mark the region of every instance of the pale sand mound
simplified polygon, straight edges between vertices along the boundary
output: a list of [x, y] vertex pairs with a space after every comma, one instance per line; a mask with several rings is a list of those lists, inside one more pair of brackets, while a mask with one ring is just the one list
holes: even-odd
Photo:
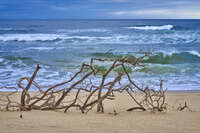
[[[81, 114], [79, 110], [71, 110], [67, 113], [51, 111], [39, 111], [23, 112], [23, 117], [22, 119], [19, 117], [21, 112], [0, 112], [0, 133], [200, 133], [200, 93], [194, 93], [172, 92], [167, 92], [167, 102], [170, 106], [169, 105], [170, 110], [165, 113], [136, 112], [126, 112], [126, 108], [127, 109], [133, 106], [131, 99], [125, 94], [118, 94], [117, 99], [111, 102], [107, 101], [104, 102], [105, 106], [105, 114], [99, 114], [95, 113], [95, 109], [87, 114]], [[190, 112], [186, 110], [182, 112], [178, 112], [172, 107], [177, 108], [180, 102], [183, 105], [186, 100], [189, 106], [195, 112]], [[107, 113], [112, 112], [115, 109], [119, 115], [114, 116]]]

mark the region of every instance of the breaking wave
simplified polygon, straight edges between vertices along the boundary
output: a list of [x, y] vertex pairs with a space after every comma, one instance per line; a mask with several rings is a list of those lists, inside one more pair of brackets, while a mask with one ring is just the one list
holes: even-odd
[[106, 35], [101, 36], [77, 35], [72, 35], [72, 36], [65, 34], [41, 34], [43, 33], [37, 34], [4, 34], [0, 35], [0, 41], [6, 42], [10, 41], [23, 42], [44, 42], [48, 41], [52, 42], [59, 41], [70, 41], [74, 42], [91, 41], [94, 43], [111, 43], [130, 44], [162, 44], [160, 43], [168, 44], [187, 43], [196, 42], [200, 42], [200, 34], [195, 32], [186, 32], [182, 33], [176, 32], [175, 33], [161, 34], [163, 33], [155, 34], [145, 34], [141, 33], [130, 35], [126, 35], [116, 34], [105, 36]]
[[[169, 53], [163, 52], [159, 52], [154, 54], [147, 59], [143, 60], [144, 63], [157, 64], [176, 64], [193, 63], [200, 63], [200, 52], [196, 51], [187, 51], [185, 52], [173, 52]], [[106, 58], [121, 58], [126, 57], [132, 59], [130, 58], [135, 58], [135, 56], [130, 54], [115, 54], [110, 52], [108, 53], [92, 53], [92, 56]]]
[[146, 65], [146, 66], [140, 69], [136, 70], [136, 72], [140, 72], [144, 73], [153, 74], [159, 75], [166, 74], [173, 74], [177, 75], [178, 73], [178, 75], [183, 74], [195, 74], [200, 72], [199, 65], [185, 64], [186, 65], [179, 64], [175, 65], [171, 65], [167, 64], [168, 65], [161, 64], [163, 65], [157, 64], [149, 64], [151, 65]]
[[0, 33], [4, 33], [2, 34], [9, 33], [31, 33], [35, 31], [34, 29], [22, 28], [0, 28]]
[[33, 59], [29, 57], [19, 56], [3, 56], [5, 57], [1, 57], [0, 60], [0, 66], [3, 65], [3, 66], [6, 65], [12, 65], [16, 67], [16, 66], [20, 66], [29, 65], [35, 64], [38, 62]]
[[[160, 75], [165, 74], [195, 74], [200, 72], [200, 52], [196, 51], [188, 51], [186, 52], [170, 52], [172, 53], [159, 52], [154, 54], [148, 58], [143, 60], [143, 62], [145, 65], [145, 67], [144, 68], [136, 69], [135, 71], [140, 73], [144, 73]], [[105, 53], [101, 52], [96, 52], [98, 53], [94, 53], [90, 54], [94, 57], [109, 58], [126, 58], [129, 60], [135, 60], [135, 59], [137, 55], [135, 54], [112, 53], [112, 52]]]
[[188, 51], [188, 52], [172, 53], [168, 54], [164, 53], [158, 53], [152, 56], [148, 59], [144, 60], [145, 63], [161, 64], [176, 64], [191, 63], [200, 63], [200, 53], [196, 51]]
[[58, 29], [57, 32], [61, 33], [59, 32], [64, 33], [62, 32], [67, 33], [77, 33], [90, 32], [107, 32], [110, 30], [106, 29]]
[[9, 41], [26, 42], [26, 41], [29, 42], [40, 41], [38, 42], [55, 41], [67, 40], [76, 41], [98, 41], [104, 41], [109, 43], [110, 42], [119, 42], [129, 38], [128, 36], [117, 35], [109, 36], [98, 36], [100, 37], [92, 36], [77, 36], [79, 35], [71, 36], [63, 34], [3, 34], [5, 35], [0, 35], [0, 41], [4, 41], [5, 42]]
[[60, 39], [62, 39], [62, 37], [58, 35], [54, 34], [3, 34], [5, 35], [1, 35], [0, 38], [1, 41], [52, 41]]
[[175, 26], [171, 25], [164, 25], [162, 26], [140, 26], [126, 27], [128, 29], [144, 30], [170, 30]]

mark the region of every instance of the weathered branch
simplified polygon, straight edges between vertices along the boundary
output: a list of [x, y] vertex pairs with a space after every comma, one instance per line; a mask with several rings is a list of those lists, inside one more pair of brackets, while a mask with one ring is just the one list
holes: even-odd
[[[9, 95], [0, 94], [0, 102], [4, 102], [5, 104], [0, 103], [0, 107], [3, 106], [6, 110], [10, 110], [12, 108], [17, 108], [24, 111], [33, 109], [38, 110], [56, 110], [61, 109], [67, 112], [71, 108], [75, 107], [79, 109], [83, 113], [87, 113], [95, 107], [97, 107], [97, 112], [104, 112], [104, 108], [103, 104], [104, 100], [115, 100], [114, 93], [121, 93], [125, 91], [127, 92], [129, 97], [137, 104], [137, 107], [132, 107], [126, 111], [140, 110], [144, 111], [157, 109], [159, 111], [163, 111], [165, 108], [165, 94], [166, 90], [163, 90], [163, 82], [161, 79], [160, 85], [160, 89], [155, 90], [146, 86], [145, 88], [142, 84], [142, 87], [141, 87], [135, 83], [128, 72], [127, 67], [131, 66], [134, 70], [136, 66], [137, 67], [143, 67], [142, 60], [150, 55], [146, 52], [145, 55], [140, 57], [131, 59], [131, 57], [121, 58], [106, 59], [92, 58], [89, 63], [90, 64], [83, 63], [79, 71], [74, 74], [70, 79], [66, 81], [49, 87], [45, 87], [45, 89], [36, 82], [34, 80], [40, 68], [39, 64], [31, 77], [32, 78], [26, 77], [21, 78], [18, 83], [18, 87], [22, 89], [21, 98], [20, 103], [14, 101], [9, 97], [15, 95], [18, 91], [13, 92], [8, 94]], [[107, 62], [111, 64], [102, 75], [99, 84], [93, 83], [89, 77], [97, 78], [96, 77], [101, 70], [95, 65], [96, 61], [102, 63]], [[31, 86], [37, 87], [37, 92], [30, 92]], [[24, 80], [28, 81], [28, 82], [25, 88], [22, 84]], [[139, 93], [141, 97], [139, 100], [134, 94], [138, 93]], [[128, 81], [124, 84], [121, 82], [124, 77]], [[116, 72], [119, 66], [122, 68], [122, 71]], [[107, 81], [110, 76], [114, 77], [114, 79]], [[74, 94], [73, 98], [69, 95], [73, 95]]]

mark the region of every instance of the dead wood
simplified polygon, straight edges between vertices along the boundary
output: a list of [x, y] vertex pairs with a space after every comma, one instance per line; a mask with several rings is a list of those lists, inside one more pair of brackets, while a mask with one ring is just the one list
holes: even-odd
[[31, 86], [33, 81], [36, 76], [38, 71], [39, 71], [40, 67], [38, 64], [37, 67], [35, 71], [30, 79], [30, 80], [25, 88], [23, 88], [23, 87], [19, 85], [19, 88], [20, 86], [23, 90], [22, 89], [21, 100], [21, 105], [20, 110], [26, 110], [25, 107], [25, 98], [29, 89]]
[[[167, 89], [163, 90], [163, 80], [160, 81], [160, 88], [157, 90], [150, 88], [147, 86], [145, 87], [137, 85], [131, 77], [126, 67], [128, 66], [134, 69], [137, 67], [143, 67], [144, 65], [142, 62], [143, 59], [148, 57], [150, 53], [146, 53], [142, 56], [137, 58], [135, 56], [132, 60], [129, 56], [129, 58], [118, 58], [108, 59], [92, 58], [89, 64], [83, 63], [79, 71], [74, 74], [70, 79], [64, 82], [57, 84], [44, 89], [36, 82], [34, 80], [40, 68], [38, 64], [31, 78], [25, 77], [21, 78], [18, 83], [18, 87], [22, 89], [20, 102], [19, 103], [10, 99], [10, 96], [14, 95], [18, 92], [18, 88], [11, 88], [17, 90], [6, 95], [0, 93], [0, 101], [6, 103], [1, 105], [0, 104], [1, 109], [3, 107], [7, 110], [14, 108], [19, 109], [24, 111], [27, 110], [64, 110], [65, 114], [70, 108], [75, 108], [79, 109], [83, 113], [87, 113], [95, 107], [97, 107], [97, 112], [104, 112], [104, 108], [103, 104], [105, 100], [115, 100], [115, 93], [127, 92], [128, 96], [137, 104], [137, 107], [133, 107], [128, 109], [127, 111], [140, 110], [144, 111], [157, 109], [157, 110], [161, 111], [165, 110], [165, 93]], [[110, 64], [109, 68], [102, 74], [99, 84], [95, 84], [90, 80], [90, 76], [96, 78], [101, 69], [95, 66], [96, 62], [102, 63], [106, 62]], [[29, 93], [32, 85], [38, 89], [38, 91], [33, 93]], [[28, 80], [28, 82], [25, 88], [22, 84], [24, 80]], [[120, 83], [124, 77], [128, 81], [124, 84]], [[122, 67], [122, 71], [114, 72], [118, 67]], [[140, 92], [141, 98], [139, 99], [134, 95]], [[115, 77], [113, 79], [108, 81], [109, 76]], [[118, 114], [114, 109], [114, 115]], [[75, 92], [75, 95], [71, 94]], [[8, 88], [7, 86], [3, 88]], [[115, 72], [116, 74], [112, 74]], [[70, 97], [74, 96], [74, 98]]]
[[181, 103], [177, 109], [177, 111], [182, 111], [186, 109], [189, 109], [187, 110], [192, 111], [187, 104], [186, 100], [184, 106], [181, 105]]

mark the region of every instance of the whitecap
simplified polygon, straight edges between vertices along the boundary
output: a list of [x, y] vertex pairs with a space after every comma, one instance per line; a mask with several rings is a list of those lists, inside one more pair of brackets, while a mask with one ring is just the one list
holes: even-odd
[[99, 37], [83, 36], [70, 36], [63, 34], [5, 34], [0, 36], [0, 41], [5, 41], [3, 42], [10, 41], [49, 41], [62, 40], [73, 39], [90, 40], [104, 40], [112, 38], [110, 37]]
[[1, 31], [8, 31], [13, 30], [13, 28], [0, 28]]
[[5, 35], [1, 35], [0, 38], [1, 41], [49, 41], [49, 40], [51, 41], [61, 38], [59, 35], [53, 34], [3, 34]]
[[3, 62], [5, 60], [2, 58], [0, 58], [0, 62]]
[[195, 55], [199, 57], [200, 57], [200, 53], [196, 51], [192, 50], [194, 51], [189, 51], [190, 54]]
[[172, 50], [168, 50], [164, 51], [165, 50], [161, 50], [157, 53], [162, 53], [165, 57], [168, 56], [172, 56], [173, 54], [177, 54], [182, 53], [180, 51], [173, 49]]
[[27, 50], [31, 49], [32, 51], [32, 49], [37, 50], [51, 50], [55, 48], [53, 47], [31, 47], [27, 48]]
[[143, 30], [169, 30], [173, 28], [173, 25], [164, 25], [160, 26], [138, 26], [130, 27], [126, 27], [124, 28], [130, 29]]
[[168, 44], [187, 43], [189, 43], [200, 42], [200, 38], [199, 40], [200, 35], [196, 32], [173, 32], [175, 33], [155, 34], [133, 33], [133, 34], [126, 35], [118, 34], [114, 34], [107, 36], [102, 35], [102, 36], [82, 35], [71, 35], [71, 36], [64, 33], [56, 34], [40, 34], [4, 34], [0, 35], [0, 41], [6, 42], [9, 41], [28, 42], [35, 42], [40, 41], [44, 42], [49, 41], [61, 42], [66, 41], [70, 41], [71, 43], [78, 44], [82, 43], [82, 42], [90, 44], [94, 44], [98, 43], [99, 44], [103, 43], [122, 44], [157, 44], [161, 43]]
[[107, 32], [110, 30], [106, 29], [58, 29], [57, 32], [61, 32], [74, 33], [88, 32]]
[[0, 28], [0, 31], [27, 31], [32, 30], [34, 29], [21, 28], [14, 28], [9, 27], [5, 28]]

